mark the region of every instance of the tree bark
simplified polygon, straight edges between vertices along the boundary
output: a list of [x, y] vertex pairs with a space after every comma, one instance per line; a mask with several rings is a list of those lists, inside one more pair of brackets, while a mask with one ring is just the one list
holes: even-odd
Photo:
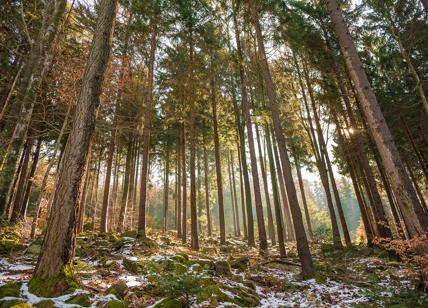
[[66, 291], [69, 287], [64, 271], [66, 266], [71, 266], [74, 254], [75, 242], [76, 214], [78, 213], [82, 186], [81, 182], [84, 177], [89, 147], [94, 130], [97, 111], [99, 106], [99, 98], [101, 94], [103, 79], [110, 53], [117, 5], [117, 0], [102, 0], [100, 4], [96, 28], [80, 92], [72, 130], [69, 135], [63, 158], [63, 162], [59, 172], [59, 177], [51, 210], [47, 228], [38, 262], [29, 285], [30, 293], [34, 286], [40, 288], [40, 284], [48, 281], [53, 278], [58, 278], [58, 283], [52, 288], [45, 291], [50, 295], [57, 295]]
[[233, 152], [230, 149], [229, 153], [231, 166], [232, 184], [233, 193], [235, 202], [234, 201], [236, 217], [237, 231], [237, 236], [239, 236], [241, 235], [240, 226], [240, 220], [238, 206], [237, 194], [236, 187], [235, 173], [234, 164]]
[[170, 158], [168, 144], [165, 145], [166, 149], [165, 167], [164, 174], [164, 201], [163, 222], [163, 232], [166, 232], [167, 228], [168, 209], [169, 195], [169, 171], [170, 173], [169, 166], [169, 156]]
[[124, 232], [126, 216], [127, 214], [127, 210], [129, 203], [130, 187], [133, 182], [133, 168], [134, 166], [132, 162], [134, 159], [133, 153], [134, 155], [134, 141], [132, 138], [128, 141], [125, 165], [124, 182], [123, 186], [123, 190], [121, 204], [119, 215], [119, 219], [117, 228], [117, 232], [121, 233]]

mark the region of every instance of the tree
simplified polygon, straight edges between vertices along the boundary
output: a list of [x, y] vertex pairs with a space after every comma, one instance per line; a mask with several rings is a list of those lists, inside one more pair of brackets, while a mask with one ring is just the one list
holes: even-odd
[[32, 293], [51, 296], [61, 294], [72, 286], [72, 262], [74, 254], [75, 242], [76, 215], [80, 206], [81, 184], [84, 177], [87, 158], [99, 103], [103, 78], [109, 58], [117, 5], [117, 0], [103, 0], [101, 3], [91, 50], [88, 60], [77, 106], [77, 110], [64, 152], [63, 159], [47, 228], [37, 265], [29, 284], [29, 288]]

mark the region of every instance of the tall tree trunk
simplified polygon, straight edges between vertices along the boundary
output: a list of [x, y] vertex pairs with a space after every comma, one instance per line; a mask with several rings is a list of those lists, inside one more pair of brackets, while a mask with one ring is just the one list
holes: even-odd
[[166, 232], [167, 228], [168, 209], [169, 195], [169, 172], [170, 174], [169, 165], [169, 157], [170, 159], [168, 144], [165, 145], [166, 148], [166, 152], [164, 176], [164, 201], [163, 222], [163, 232]]
[[134, 164], [130, 161], [134, 161], [134, 146], [133, 148], [134, 140], [130, 139], [128, 142], [126, 155], [125, 166], [124, 180], [122, 197], [120, 209], [119, 214], [119, 219], [117, 228], [117, 232], [121, 233], [124, 232], [125, 223], [127, 212], [127, 210], [129, 203], [130, 187], [133, 182], [133, 176], [132, 178]]
[[286, 252], [284, 242], [284, 233], [282, 221], [282, 217], [281, 208], [279, 200], [278, 184], [276, 176], [275, 165], [274, 157], [272, 149], [272, 144], [270, 134], [268, 129], [265, 129], [265, 138], [267, 142], [267, 151], [269, 162], [270, 173], [272, 186], [273, 197], [275, 212], [276, 221], [277, 229], [278, 243], [280, 254], [280, 256], [285, 256]]
[[260, 137], [260, 135], [257, 125], [255, 128], [259, 154], [259, 158], [264, 190], [267, 208], [268, 220], [268, 229], [269, 237], [272, 241], [272, 245], [276, 245], [276, 242], [274, 226], [272, 209], [270, 199], [268, 187], [267, 177], [264, 162]]
[[294, 157], [295, 162], [295, 166], [298, 179], [301, 196], [304, 209], [305, 217], [310, 240], [313, 240], [313, 232], [308, 208], [306, 196], [304, 188], [304, 185], [301, 172], [301, 168], [299, 160], [297, 153], [295, 149], [295, 145], [293, 144], [291, 148], [292, 148], [292, 152]]
[[214, 80], [211, 80], [211, 99], [212, 109], [213, 127], [214, 141], [215, 159], [216, 171], [217, 187], [218, 197], [219, 213], [220, 235], [220, 243], [225, 245], [226, 239], [225, 225], [224, 206], [224, 201], [222, 179], [221, 165], [220, 154], [220, 147], [218, 130], [217, 115], [217, 102], [215, 92], [215, 87]]
[[80, 234], [83, 230], [84, 220], [84, 215], [86, 207], [86, 198], [87, 190], [89, 185], [90, 177], [90, 172], [89, 168], [91, 159], [91, 151], [89, 151], [87, 162], [87, 167], [85, 168], [89, 171], [86, 172], [85, 179], [83, 185], [83, 190], [81, 196], [79, 211], [77, 215], [77, 219], [76, 234]]
[[385, 170], [390, 178], [395, 197], [403, 215], [404, 220], [411, 237], [422, 235], [428, 230], [428, 216], [423, 211], [418, 201], [410, 180], [405, 171], [405, 168], [382, 113], [361, 62], [355, 46], [350, 36], [348, 29], [336, 0], [325, 0], [336, 33], [344, 56], [347, 67], [353, 82], [366, 119], [377, 148], [378, 148]]
[[32, 150], [34, 143], [34, 137], [29, 137], [26, 142], [24, 149], [24, 157], [21, 171], [18, 183], [16, 190], [16, 196], [12, 208], [12, 213], [10, 219], [11, 223], [15, 223], [22, 218], [21, 215], [21, 209], [24, 195], [25, 185], [28, 173], [28, 167]]
[[204, 175], [205, 195], [205, 201], [207, 220], [207, 233], [209, 237], [212, 236], [212, 223], [210, 206], [209, 201], [210, 194], [209, 193], [209, 185], [208, 176], [209, 178], [208, 160], [205, 142], [204, 143], [203, 151], [204, 153]]
[[[99, 232], [108, 232], [108, 216], [110, 200], [110, 189], [111, 177], [112, 173], [113, 159], [115, 151], [116, 128], [117, 122], [117, 109], [116, 109], [114, 117], [115, 118], [113, 122], [113, 127], [111, 131], [111, 135], [108, 149], [107, 154], [107, 160], [106, 164], [107, 164], [105, 175], [104, 189], [103, 196], [100, 227]], [[119, 108], [118, 104], [116, 104], [116, 108]]]
[[228, 151], [227, 158], [228, 173], [229, 179], [229, 188], [231, 199], [232, 218], [233, 222], [234, 236], [237, 236], [237, 225], [236, 220], [235, 203], [235, 199], [233, 191], [232, 174], [231, 170], [230, 155], [230, 151]]
[[286, 234], [286, 238], [289, 242], [295, 240], [293, 229], [293, 225], [291, 217], [290, 209], [284, 180], [283, 175], [280, 159], [277, 146], [275, 143], [275, 139], [272, 133], [272, 143], [275, 161], [277, 173], [278, 181], [277, 181], [280, 188], [281, 195], [282, 199], [283, 209], [286, 225], [287, 230]]
[[235, 173], [234, 162], [233, 154], [231, 150], [229, 152], [231, 168], [232, 182], [232, 186], [234, 199], [235, 201], [234, 203], [236, 216], [237, 232], [237, 236], [239, 236], [241, 235], [240, 226], [240, 220], [238, 206], [238, 201], [236, 187]]
[[95, 192], [95, 198], [93, 206], [93, 212], [91, 226], [92, 224], [92, 230], [94, 233], [95, 229], [95, 219], [97, 215], [98, 201], [99, 183], [101, 170], [101, 166], [103, 150], [101, 147], [100, 151], [96, 171]]
[[176, 218], [177, 230], [177, 238], [181, 238], [182, 234], [182, 229], [181, 231], [182, 225], [181, 221], [182, 207], [182, 159], [181, 155], [183, 151], [182, 152], [182, 148], [184, 145], [185, 140], [184, 139], [184, 133], [182, 133], [182, 129], [183, 123], [179, 122], [178, 125], [178, 133], [179, 139], [178, 137], [177, 154], [177, 175], [178, 181], [177, 185], [178, 189], [177, 196], [177, 214]]
[[239, 168], [240, 182], [240, 186], [241, 204], [243, 225], [244, 239], [248, 239], [248, 233], [246, 215], [246, 194], [244, 185], [243, 173], [244, 173], [242, 164], [240, 142], [237, 143], [238, 159]]
[[20, 217], [22, 217], [25, 221], [29, 201], [32, 188], [34, 180], [34, 178], [38, 163], [42, 141], [42, 137], [39, 137], [33, 154], [32, 163], [30, 171], [28, 175], [25, 192], [24, 195], [21, 206], [21, 210]]
[[186, 146], [185, 125], [183, 121], [181, 128], [181, 137], [182, 143], [181, 152], [182, 180], [182, 185], [183, 189], [182, 194], [182, 211], [180, 225], [181, 223], [181, 238], [183, 243], [186, 243], [187, 239], [187, 182], [186, 159]]
[[138, 226], [138, 230], [142, 237], [146, 237], [146, 213], [147, 191], [147, 181], [149, 160], [150, 140], [151, 129], [152, 113], [153, 90], [154, 70], [154, 65], [156, 56], [157, 42], [157, 26], [154, 20], [150, 20], [150, 25], [152, 29], [150, 43], [150, 48], [149, 65], [148, 70], [146, 103], [143, 122], [144, 122], [142, 141], [143, 142], [142, 149], [142, 159], [141, 178], [139, 210]]
[[312, 276], [314, 273], [314, 267], [305, 231], [302, 217], [299, 205], [297, 199], [297, 195], [292, 175], [290, 162], [286, 148], [286, 143], [281, 126], [279, 116], [280, 112], [277, 103], [276, 91], [274, 85], [269, 69], [265, 51], [263, 38], [259, 21], [255, 0], [249, 0], [249, 6], [251, 18], [256, 32], [258, 47], [258, 53], [261, 71], [266, 87], [267, 95], [269, 99], [269, 107], [271, 111], [273, 125], [278, 145], [282, 168], [284, 175], [285, 184], [289, 201], [297, 243], [297, 249], [302, 267], [302, 274], [305, 276]]
[[[60, 171], [47, 228], [38, 262], [29, 284], [29, 290], [33, 293], [40, 289], [41, 285], [46, 284], [47, 288], [42, 291], [48, 296], [57, 296], [65, 291], [70, 287], [65, 273], [69, 273], [74, 255], [75, 241], [76, 215], [79, 210], [79, 205], [82, 183], [86, 170], [88, 152], [95, 125], [96, 116], [99, 105], [99, 98], [102, 91], [102, 82], [110, 54], [117, 4], [117, 0], [102, 0], [99, 7], [99, 13], [91, 50], [89, 55], [80, 93], [72, 129], [69, 135], [63, 158], [63, 162]], [[55, 285], [49, 283], [53, 278], [57, 279]]]

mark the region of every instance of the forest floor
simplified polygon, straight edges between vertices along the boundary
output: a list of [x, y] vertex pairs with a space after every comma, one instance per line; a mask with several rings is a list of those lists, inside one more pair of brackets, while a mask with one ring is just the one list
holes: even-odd
[[416, 289], [420, 279], [416, 266], [399, 261], [383, 250], [361, 246], [340, 249], [327, 245], [311, 244], [317, 273], [314, 279], [304, 280], [299, 276], [298, 260], [294, 245], [287, 244], [287, 258], [281, 258], [273, 247], [267, 257], [260, 257], [256, 248], [249, 249], [245, 241], [230, 237], [225, 245], [221, 245], [213, 238], [201, 238], [201, 248], [199, 252], [190, 251], [189, 244], [184, 244], [176, 239], [174, 233], [151, 233], [145, 240], [137, 239], [132, 232], [123, 235], [86, 233], [78, 235], [75, 263], [75, 272], [81, 286], [72, 293], [55, 298], [42, 298], [29, 293], [27, 284], [35, 265], [40, 249], [41, 240], [12, 245], [13, 238], [0, 243], [0, 307], [165, 307], [358, 307], [428, 307], [428, 295]]

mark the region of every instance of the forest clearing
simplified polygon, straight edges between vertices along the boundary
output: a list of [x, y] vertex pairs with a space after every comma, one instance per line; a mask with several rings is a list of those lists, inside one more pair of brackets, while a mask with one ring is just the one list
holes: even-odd
[[428, 0], [415, 0], [9, 0], [0, 2], [0, 308], [51, 307], [266, 307], [428, 307], [428, 35]]

